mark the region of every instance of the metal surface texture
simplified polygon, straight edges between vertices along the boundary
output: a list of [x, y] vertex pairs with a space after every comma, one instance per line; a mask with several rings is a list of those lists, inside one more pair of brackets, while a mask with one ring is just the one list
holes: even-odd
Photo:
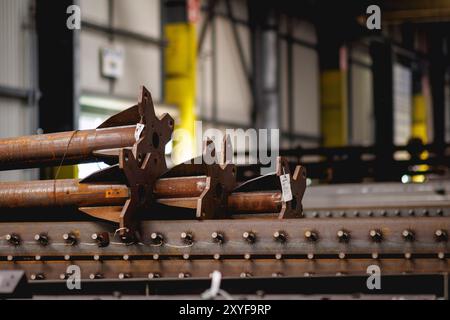
[[[105, 291], [93, 289], [96, 294], [110, 293], [109, 282], [118, 281], [129, 289], [144, 282], [172, 281], [176, 286], [190, 280], [208, 281], [213, 271], [220, 271], [225, 281], [238, 281], [241, 290], [245, 286], [244, 279], [264, 280], [320, 278], [331, 279], [365, 277], [369, 266], [380, 266], [385, 277], [403, 275], [430, 276], [450, 273], [450, 251], [448, 235], [450, 231], [450, 184], [442, 181], [419, 184], [366, 184], [311, 187], [305, 194], [307, 181], [305, 167], [291, 164], [285, 157], [276, 157], [276, 172], [238, 183], [238, 169], [230, 160], [233, 154], [230, 136], [224, 138], [220, 155], [211, 139], [205, 139], [202, 155], [168, 170], [165, 159], [165, 146], [170, 141], [175, 124], [170, 115], [156, 116], [150, 92], [142, 86], [137, 105], [111, 117], [96, 129], [0, 140], [0, 170], [77, 163], [101, 159], [114, 164], [81, 180], [55, 180], [0, 183], [0, 270], [23, 270], [32, 284], [48, 284], [50, 290], [70, 277], [66, 268], [75, 265], [80, 267], [82, 280], [93, 286], [105, 286]], [[428, 289], [427, 294], [446, 291]], [[176, 289], [171, 293], [182, 293]]]
[[[7, 209], [28, 208], [71, 207], [80, 208], [93, 216], [107, 218], [109, 212], [112, 218], [106, 220], [116, 221], [114, 209], [108, 208], [102, 209], [104, 214], [96, 215], [93, 207], [100, 207], [123, 206], [130, 196], [129, 186], [123, 184], [82, 183], [78, 180], [55, 180], [0, 183], [0, 208]], [[158, 203], [175, 208], [197, 209], [199, 197], [205, 192], [209, 182], [208, 176], [196, 176], [192, 177], [162, 178], [157, 180], [154, 185], [152, 198]], [[282, 194], [280, 190], [269, 191], [239, 192], [229, 194], [225, 200], [227, 209], [225, 216], [240, 214], [246, 214], [277, 213], [282, 211], [283, 207]], [[4, 210], [4, 214], [16, 214]], [[63, 210], [59, 217], [63, 217]], [[278, 188], [275, 184], [272, 189]]]
[[125, 281], [129, 279], [184, 279], [189, 278], [208, 279], [214, 271], [219, 271], [224, 278], [307, 277], [342, 276], [360, 276], [367, 275], [367, 267], [375, 265], [379, 266], [383, 271], [383, 275], [420, 274], [431, 274], [448, 273], [450, 269], [449, 260], [427, 259], [416, 259], [412, 261], [401, 259], [351, 259], [347, 260], [329, 259], [318, 259], [314, 260], [302, 259], [294, 259], [278, 261], [273, 259], [247, 260], [230, 259], [218, 261], [204, 260], [162, 260], [158, 261], [146, 260], [125, 261], [115, 260], [101, 261], [85, 261], [81, 260], [42, 262], [21, 262], [12, 263], [0, 262], [0, 270], [23, 270], [31, 281], [54, 280], [63, 280], [68, 278], [67, 271], [68, 267], [75, 265], [80, 267], [82, 280], [120, 279]]
[[126, 126], [120, 127], [77, 131], [29, 136], [14, 138], [0, 140], [0, 169], [7, 170], [26, 168], [50, 166], [58, 166], [64, 159], [64, 165], [86, 162], [97, 161], [102, 158], [101, 153], [94, 153], [98, 151], [126, 147], [131, 147], [135, 142], [134, 134], [135, 130], [135, 126]]
[[[15, 223], [0, 223], [0, 258], [6, 261], [9, 255], [15, 260], [26, 259], [34, 260], [37, 254], [43, 259], [63, 259], [67, 255], [71, 257], [80, 256], [89, 259], [97, 255], [106, 259], [110, 257], [149, 258], [182, 258], [186, 255], [192, 258], [200, 257], [220, 259], [233, 256], [278, 259], [293, 257], [314, 258], [327, 257], [347, 259], [351, 258], [394, 257], [412, 259], [421, 257], [444, 258], [449, 254], [448, 235], [450, 228], [450, 219], [443, 217], [407, 218], [311, 219], [280, 220], [274, 219], [255, 219], [163, 221], [144, 221], [141, 225], [140, 241], [127, 245], [121, 242], [115, 226], [108, 223], [93, 222]], [[91, 237], [102, 233], [109, 240], [99, 246], [99, 240]], [[35, 239], [36, 235], [45, 235], [48, 240], [44, 245]], [[69, 242], [66, 238], [68, 234], [74, 235]]]
[[355, 184], [346, 184], [323, 186], [312, 186], [308, 187], [303, 203], [305, 210], [305, 216], [310, 217], [346, 217], [350, 218], [365, 217], [384, 217], [449, 216], [450, 198], [450, 185], [446, 180], [441, 181], [431, 181], [424, 183], [409, 183], [405, 184], [401, 183], [377, 183]]

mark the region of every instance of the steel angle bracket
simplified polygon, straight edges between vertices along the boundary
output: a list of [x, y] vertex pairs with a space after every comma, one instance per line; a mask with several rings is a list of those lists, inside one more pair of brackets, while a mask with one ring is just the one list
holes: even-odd
[[303, 218], [303, 212], [302, 201], [306, 188], [306, 169], [302, 166], [296, 166], [293, 175], [291, 172], [288, 160], [282, 157], [277, 157], [276, 168], [276, 172], [271, 174], [265, 175], [248, 181], [235, 188], [233, 192], [246, 192], [269, 191], [279, 190], [283, 192], [282, 187], [281, 180], [280, 180], [283, 175], [289, 175], [289, 181], [290, 191], [292, 195], [292, 200], [286, 202], [283, 194], [282, 199], [282, 207], [280, 212], [276, 213], [279, 220], [282, 219]]
[[196, 219], [218, 219], [227, 217], [228, 197], [236, 186], [236, 166], [232, 164], [227, 159], [233, 155], [231, 144], [230, 137], [226, 136], [223, 141], [221, 157], [219, 162], [217, 155], [217, 151], [214, 142], [210, 139], [206, 139], [203, 144], [203, 151], [202, 156], [190, 160], [171, 169], [168, 173], [167, 177], [200, 176], [206, 176], [206, 186], [203, 192], [196, 200]]
[[299, 218], [303, 217], [303, 210], [302, 201], [306, 188], [306, 169], [303, 167], [298, 165], [295, 169], [293, 174], [291, 174], [289, 163], [287, 159], [282, 157], [277, 157], [277, 169], [276, 174], [279, 178], [283, 175], [289, 175], [290, 179], [290, 187], [292, 194], [292, 200], [285, 202], [283, 196], [282, 208], [278, 216], [279, 219], [288, 218]]
[[[93, 216], [119, 223], [119, 233], [123, 241], [131, 241], [137, 237], [137, 233], [139, 226], [137, 215], [140, 209], [148, 208], [153, 201], [153, 187], [156, 180], [167, 171], [165, 156], [165, 146], [170, 141], [174, 127], [174, 120], [170, 115], [165, 114], [159, 118], [156, 116], [152, 99], [150, 92], [144, 87], [142, 87], [137, 107], [140, 119], [137, 128], [136, 136], [137, 140], [131, 149], [125, 148], [119, 150], [119, 164], [102, 171], [101, 175], [106, 176], [111, 176], [113, 172], [117, 173], [119, 168], [130, 190], [128, 199], [123, 207], [80, 208], [80, 210], [85, 212]], [[100, 179], [98, 175], [94, 179]]]

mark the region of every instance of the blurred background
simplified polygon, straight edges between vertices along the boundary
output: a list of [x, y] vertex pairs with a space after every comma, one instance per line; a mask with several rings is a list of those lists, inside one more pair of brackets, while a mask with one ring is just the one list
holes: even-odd
[[[203, 129], [252, 128], [280, 129], [280, 153], [290, 158], [293, 163], [300, 162], [308, 168], [309, 182], [350, 182], [373, 181], [419, 182], [447, 175], [449, 163], [450, 117], [449, 94], [450, 1], [389, 0], [383, 1], [338, 1], [316, 0], [299, 1], [239, 0], [57, 0], [0, 0], [0, 138], [93, 128], [110, 116], [136, 103], [140, 86], [145, 85], [151, 92], [158, 113], [169, 112], [180, 127], [193, 137], [195, 120], [202, 121]], [[0, 181], [51, 178], [55, 170], [30, 170], [0, 172]], [[58, 177], [83, 177], [105, 165], [90, 164], [63, 168]], [[75, 11], [66, 11], [73, 4], [81, 9], [81, 29], [71, 30], [67, 26], [67, 21]], [[381, 29], [368, 28], [378, 12], [366, 10], [373, 3], [380, 8]], [[247, 166], [240, 169], [241, 177], [250, 177], [256, 173], [256, 166]], [[235, 151], [244, 156], [249, 150], [243, 148]]]

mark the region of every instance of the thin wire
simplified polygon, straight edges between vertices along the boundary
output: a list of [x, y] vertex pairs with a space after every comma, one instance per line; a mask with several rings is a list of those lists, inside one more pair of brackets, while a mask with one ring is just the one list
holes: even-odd
[[80, 130], [74, 130], [70, 138], [66, 147], [66, 149], [59, 165], [56, 172], [53, 185], [53, 193], [54, 205], [56, 205], [56, 185], [59, 174], [62, 166], [64, 162], [66, 157], [71, 143], [74, 137], [79, 131]]

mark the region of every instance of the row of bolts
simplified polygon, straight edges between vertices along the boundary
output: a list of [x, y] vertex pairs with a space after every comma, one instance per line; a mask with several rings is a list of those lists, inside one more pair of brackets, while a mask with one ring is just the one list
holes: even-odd
[[[95, 233], [91, 235], [92, 240], [96, 241], [99, 247], [105, 247], [109, 245], [109, 234], [105, 232], [103, 233]], [[382, 242], [383, 238], [383, 232], [379, 229], [373, 229], [369, 231], [369, 238], [374, 242]], [[347, 243], [351, 240], [351, 235], [349, 231], [342, 229], [337, 232], [337, 239], [342, 243]], [[5, 238], [11, 245], [18, 246], [22, 243], [22, 238], [17, 234], [13, 233], [5, 236]], [[434, 232], [434, 237], [437, 242], [444, 242], [448, 241], [448, 235], [446, 230], [439, 229]], [[67, 245], [75, 246], [78, 242], [77, 236], [71, 232], [63, 235], [63, 239]], [[43, 246], [47, 246], [50, 242], [48, 235], [44, 233], [36, 234], [34, 238], [37, 243]], [[408, 242], [414, 242], [416, 237], [414, 231], [410, 229], [404, 229], [401, 234], [403, 239]], [[288, 240], [288, 234], [284, 231], [276, 231], [273, 235], [274, 240], [281, 243], [286, 243]], [[157, 245], [164, 245], [164, 236], [160, 233], [154, 232], [150, 237], [152, 244]], [[304, 234], [305, 239], [310, 242], [315, 242], [319, 240], [319, 235], [317, 231], [307, 230]], [[211, 234], [212, 241], [219, 244], [225, 243], [225, 236], [223, 232], [216, 231]], [[247, 242], [251, 244], [255, 243], [257, 239], [256, 233], [252, 231], [247, 231], [242, 234], [243, 239]], [[186, 244], [191, 245], [194, 243], [194, 235], [190, 232], [182, 232], [180, 236], [181, 240]]]
[[[98, 234], [94, 233], [91, 238], [96, 241], [100, 247], [106, 247], [109, 243], [109, 237], [107, 233]], [[382, 230], [377, 229], [373, 229], [368, 233], [373, 242], [381, 242], [383, 238]], [[437, 229], [434, 235], [437, 242], [446, 242], [448, 239], [447, 231], [441, 229]], [[62, 236], [67, 245], [76, 245], [78, 240], [74, 233], [67, 233]], [[350, 233], [345, 230], [339, 230], [336, 235], [340, 242], [350, 242]], [[21, 238], [16, 234], [9, 234], [4, 238], [11, 244], [17, 246], [21, 244]], [[49, 243], [49, 237], [45, 234], [38, 234], [33, 238], [41, 245], [46, 247]], [[304, 233], [305, 239], [311, 242], [317, 242], [319, 237], [317, 232], [308, 230]], [[285, 231], [276, 231], [273, 235], [274, 239], [281, 243], [285, 243], [288, 237]], [[219, 232], [213, 232], [211, 237], [214, 242], [221, 244], [225, 242], [225, 237], [223, 233]], [[193, 234], [189, 232], [182, 232], [181, 239], [187, 244], [191, 244], [195, 241]], [[162, 245], [164, 241], [163, 235], [159, 233], [151, 233], [151, 239], [154, 244]], [[415, 235], [412, 230], [407, 229], [402, 232], [403, 239], [410, 242], [414, 241]], [[256, 233], [251, 232], [244, 232], [242, 236], [249, 243], [254, 243], [256, 240]], [[30, 280], [44, 280], [46, 276], [42, 273], [30, 275]], [[118, 279], [124, 279], [131, 278], [131, 274], [127, 273], [119, 273]], [[103, 275], [100, 273], [90, 275], [90, 279], [102, 279]], [[161, 277], [160, 273], [149, 273], [148, 277], [151, 279]], [[178, 278], [189, 278], [191, 274], [185, 273], [180, 273]], [[251, 277], [250, 273], [245, 272], [240, 275], [242, 277]], [[61, 274], [61, 280], [67, 279], [70, 275], [65, 274]], [[440, 252], [437, 257], [444, 260], [445, 254]], [[345, 253], [339, 253], [339, 259], [345, 259]], [[252, 257], [247, 253], [244, 258], [249, 261]], [[406, 252], [405, 258], [410, 259], [412, 254]], [[371, 258], [377, 259], [379, 254], [373, 253]], [[213, 259], [219, 260], [221, 255], [215, 254]], [[283, 255], [277, 254], [275, 259], [281, 260]], [[314, 259], [314, 254], [308, 254], [308, 259]], [[189, 254], [184, 254], [183, 259], [189, 259]], [[71, 256], [65, 255], [64, 260], [70, 260]], [[129, 260], [129, 255], [124, 255], [123, 260]], [[159, 255], [155, 254], [152, 258], [159, 260]], [[100, 260], [100, 256], [96, 255], [93, 260]], [[275, 273], [271, 276], [283, 276], [279, 273]], [[12, 261], [14, 257], [8, 256], [7, 260]], [[36, 256], [36, 260], [40, 260], [41, 256]]]

